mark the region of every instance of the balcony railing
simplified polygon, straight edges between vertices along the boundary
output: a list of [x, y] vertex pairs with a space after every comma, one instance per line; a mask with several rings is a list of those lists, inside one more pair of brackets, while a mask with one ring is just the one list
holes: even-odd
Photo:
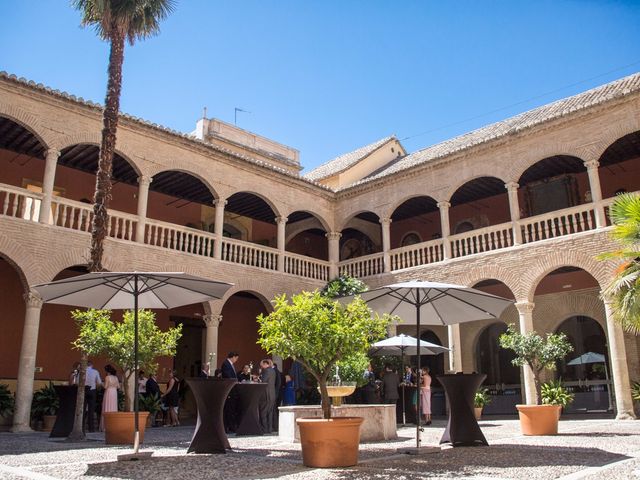
[[356, 277], [364, 277], [376, 275], [384, 272], [384, 263], [383, 253], [376, 253], [370, 255], [359, 257], [341, 262], [339, 268], [340, 272]]
[[[516, 242], [514, 238], [514, 224], [524, 244], [565, 236], [596, 229], [596, 208], [603, 208], [606, 213], [615, 198], [608, 198], [597, 204], [591, 203], [547, 213], [515, 222], [504, 223], [448, 237], [452, 258], [458, 258], [513, 246]], [[326, 282], [329, 278], [330, 262], [288, 252], [284, 252], [284, 258], [278, 261], [281, 254], [279, 250], [252, 243], [222, 237], [220, 248], [223, 261], [276, 271], [280, 268], [284, 273]], [[215, 256], [216, 235], [211, 233], [147, 218], [144, 235], [144, 243], [153, 246], [211, 258]], [[23, 219], [34, 222], [38, 221], [43, 194], [0, 183], [0, 215]], [[394, 271], [445, 261], [444, 239], [437, 239], [389, 251], [390, 270]], [[58, 197], [53, 197], [49, 224], [81, 232], [90, 232], [93, 214], [92, 205]], [[384, 273], [384, 253], [377, 253], [340, 262], [338, 271], [362, 278]], [[109, 216], [108, 237], [134, 242], [138, 217], [134, 215], [111, 210]]]

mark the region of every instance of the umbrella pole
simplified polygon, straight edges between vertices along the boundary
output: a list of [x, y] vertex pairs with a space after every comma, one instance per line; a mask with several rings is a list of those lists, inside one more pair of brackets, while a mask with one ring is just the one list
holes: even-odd
[[138, 368], [138, 302], [138, 275], [134, 274], [134, 389], [133, 387], [134, 402], [134, 454], [138, 454], [139, 450], [139, 409], [138, 386], [139, 377]]
[[417, 363], [417, 382], [416, 417], [417, 415], [416, 424], [416, 447], [419, 451], [421, 440], [420, 436], [421, 424], [421, 389], [422, 377], [421, 373], [420, 338], [421, 321], [420, 314], [420, 303], [419, 298], [420, 294], [419, 290], [416, 290], [416, 308], [417, 330], [416, 335]]
[[[402, 421], [403, 427], [406, 426], [406, 413], [405, 409], [406, 407], [405, 400], [406, 378], [404, 382], [403, 380], [402, 391]], [[404, 347], [401, 347], [401, 370], [403, 378], [405, 376], [404, 365]]]

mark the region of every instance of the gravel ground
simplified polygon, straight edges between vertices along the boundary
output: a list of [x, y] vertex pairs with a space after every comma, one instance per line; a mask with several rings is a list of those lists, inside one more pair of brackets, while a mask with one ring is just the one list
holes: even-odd
[[[154, 451], [152, 459], [136, 462], [117, 462], [117, 455], [130, 452], [130, 447], [106, 447], [101, 434], [90, 434], [88, 442], [70, 443], [60, 440], [49, 440], [46, 433], [14, 434], [0, 432], [0, 479], [145, 479], [164, 480], [176, 478], [244, 480], [276, 478], [280, 480], [390, 479], [450, 479], [597, 480], [640, 479], [640, 422], [604, 420], [570, 420], [561, 422], [559, 435], [548, 437], [525, 437], [520, 435], [518, 422], [514, 420], [480, 421], [481, 427], [489, 443], [490, 447], [444, 447], [440, 452], [415, 456], [398, 453], [398, 449], [415, 446], [415, 427], [400, 428], [398, 441], [361, 444], [359, 465], [353, 468], [324, 470], [303, 468], [299, 444], [282, 443], [277, 436], [251, 437], [229, 437], [234, 452], [222, 455], [187, 455], [186, 451], [194, 427], [148, 429], [144, 447]], [[444, 421], [435, 421], [422, 435], [423, 445], [437, 445], [444, 428]]]

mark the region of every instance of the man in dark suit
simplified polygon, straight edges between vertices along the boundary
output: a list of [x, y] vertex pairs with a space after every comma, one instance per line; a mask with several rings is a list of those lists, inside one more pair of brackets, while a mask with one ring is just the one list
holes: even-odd
[[[228, 432], [235, 432], [238, 422], [238, 397], [234, 387], [229, 394], [225, 403], [223, 414], [225, 430]], [[220, 367], [222, 378], [238, 380], [237, 373], [234, 366], [239, 357], [239, 352], [232, 351], [228, 353], [226, 360], [225, 358]]]
[[228, 378], [237, 380], [237, 374], [234, 365], [237, 361], [239, 357], [239, 353], [234, 351], [228, 353], [226, 360], [225, 358], [221, 366], [222, 378]]
[[272, 433], [273, 429], [273, 419], [275, 400], [276, 371], [272, 368], [274, 363], [269, 359], [265, 359], [260, 362], [261, 370], [260, 378], [261, 382], [266, 383], [267, 387], [260, 410], [260, 420], [263, 431], [266, 435]]
[[399, 377], [392, 369], [391, 364], [385, 364], [384, 373], [382, 380], [383, 399], [385, 404], [396, 404], [399, 397]]

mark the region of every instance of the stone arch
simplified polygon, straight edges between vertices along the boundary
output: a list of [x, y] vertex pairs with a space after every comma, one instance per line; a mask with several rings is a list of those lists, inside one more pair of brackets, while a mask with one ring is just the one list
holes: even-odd
[[23, 249], [16, 243], [3, 235], [0, 235], [0, 257], [10, 264], [20, 279], [25, 293], [29, 291], [29, 286], [35, 283], [31, 277], [37, 270], [37, 262], [33, 260], [33, 257], [25, 254]]
[[[170, 172], [174, 171], [187, 174], [195, 178], [201, 182], [211, 193], [214, 199], [218, 199], [219, 195], [213, 186], [206, 178], [199, 174], [192, 171], [181, 168], [161, 168], [156, 168], [154, 172], [149, 174], [152, 178], [161, 173]], [[153, 180], [150, 184], [153, 185]]]
[[640, 122], [636, 114], [635, 124], [625, 125], [621, 125], [617, 123], [610, 129], [603, 133], [601, 138], [594, 147], [594, 159], [600, 159], [606, 150], [617, 141], [627, 135], [640, 131]]
[[20, 125], [33, 134], [44, 147], [46, 149], [54, 147], [56, 143], [55, 139], [42, 125], [38, 117], [14, 105], [0, 102], [0, 116], [4, 117]]
[[[302, 208], [303, 209], [298, 209], [290, 211], [285, 214], [283, 212], [283, 216], [289, 217], [292, 213], [299, 212], [303, 212], [308, 214], [315, 218], [326, 232], [330, 232], [331, 230], [330, 224], [328, 223], [324, 217], [311, 210]], [[289, 235], [287, 235], [287, 239], [289, 239]]]
[[[74, 266], [83, 265], [87, 265], [88, 263], [90, 253], [88, 247], [86, 248], [62, 249], [60, 255], [49, 258], [43, 264], [39, 276], [41, 277], [39, 281], [43, 283], [52, 281], [61, 271]], [[108, 257], [112, 257], [112, 255], [105, 255], [103, 263], [107, 263]], [[126, 271], [130, 270], [130, 265], [124, 270], [119, 271]], [[116, 271], [111, 269], [107, 268], [107, 270]]]
[[[446, 198], [446, 201], [451, 202], [452, 198], [459, 189], [465, 185], [475, 180], [482, 178], [494, 178], [502, 181], [504, 185], [508, 182], [498, 176], [491, 174], [485, 173], [487, 174], [479, 174], [459, 180], [457, 183], [451, 185], [448, 190], [446, 190], [443, 196]], [[508, 193], [506, 187], [504, 187], [504, 194]]]
[[483, 281], [490, 280], [496, 280], [506, 285], [514, 296], [515, 297], [520, 285], [520, 273], [496, 264], [485, 265], [480, 268], [468, 269], [458, 278], [461, 284], [470, 286], [472, 287]]
[[349, 222], [350, 222], [359, 215], [363, 213], [372, 213], [381, 218], [379, 214], [373, 210], [361, 209], [360, 210], [353, 212], [346, 216], [344, 220], [337, 224], [337, 231], [341, 231], [348, 227]]
[[207, 169], [199, 165], [195, 167], [191, 166], [187, 168], [182, 164], [178, 162], [171, 162], [177, 165], [170, 165], [152, 164], [144, 171], [142, 173], [152, 178], [160, 173], [173, 171], [187, 174], [197, 179], [203, 183], [211, 193], [214, 199], [219, 199], [220, 197], [218, 190], [207, 178], [212, 174]]
[[236, 194], [241, 193], [245, 193], [253, 195], [259, 198], [265, 202], [271, 209], [274, 214], [275, 218], [282, 216], [281, 212], [282, 208], [278, 207], [275, 202], [262, 193], [255, 190], [240, 190], [230, 194], [226, 198], [227, 200]]
[[509, 170], [509, 182], [517, 182], [526, 170], [537, 163], [547, 158], [558, 156], [565, 156], [574, 157], [584, 161], [585, 153], [584, 149], [570, 148], [564, 144], [557, 142], [552, 142], [548, 143], [544, 142], [538, 148], [525, 152], [514, 161]]
[[[60, 139], [57, 143], [56, 148], [60, 151], [73, 146], [83, 144], [100, 146], [101, 142], [101, 136], [99, 132], [81, 132]], [[126, 161], [136, 172], [139, 176], [143, 174], [143, 168], [134, 159], [136, 155], [133, 150], [125, 143], [118, 141], [114, 153], [116, 153]]]
[[[498, 374], [503, 384], [506, 376], [512, 375], [514, 380], [520, 379], [520, 369], [512, 365], [511, 360], [515, 358], [515, 354], [509, 350], [502, 349], [498, 345], [495, 352], [481, 350], [481, 341], [484, 335], [488, 335], [491, 329], [495, 329], [506, 330], [508, 324], [501, 320], [495, 320], [483, 326], [477, 333], [473, 342], [473, 361], [474, 367], [477, 371], [488, 375], [486, 382], [491, 384], [498, 379], [493, 377]], [[480, 358], [483, 352], [487, 353], [485, 361], [494, 367], [494, 372], [485, 372]], [[497, 370], [495, 367], [495, 362], [497, 362]], [[519, 383], [518, 381], [513, 383]]]
[[529, 264], [527, 270], [521, 273], [522, 280], [521, 284], [523, 289], [516, 292], [516, 298], [522, 298], [524, 301], [533, 302], [535, 290], [543, 278], [556, 269], [563, 267], [577, 267], [583, 270], [592, 276], [601, 288], [605, 285], [611, 274], [610, 269], [607, 263], [599, 261], [587, 254], [571, 250], [557, 250], [551, 252]]
[[431, 195], [427, 195], [423, 193], [415, 192], [417, 193], [412, 193], [404, 196], [399, 200], [396, 201], [388, 207], [388, 209], [384, 212], [384, 216], [391, 217], [396, 210], [406, 202], [415, 198], [424, 197], [430, 198], [436, 202], [437, 205], [438, 201], [435, 197]]
[[533, 312], [535, 324], [536, 318], [554, 318], [555, 322], [551, 324], [549, 330], [555, 332], [563, 322], [572, 317], [577, 316], [583, 316], [592, 318], [601, 326], [606, 336], [606, 315], [603, 301], [596, 295], [584, 295], [566, 295], [561, 302], [546, 302], [542, 305], [537, 304]]

